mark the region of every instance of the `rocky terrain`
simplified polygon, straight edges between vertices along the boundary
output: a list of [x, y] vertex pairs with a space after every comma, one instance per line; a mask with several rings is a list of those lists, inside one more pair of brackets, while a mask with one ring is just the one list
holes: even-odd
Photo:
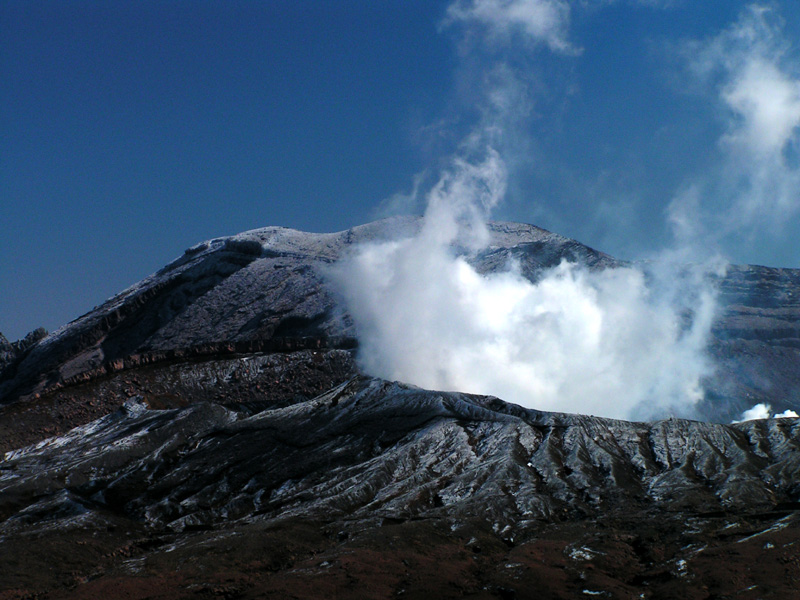
[[[417, 229], [420, 221], [408, 218], [374, 223], [336, 234], [310, 234], [272, 226], [199, 244], [155, 274], [48, 336], [40, 330], [13, 344], [0, 337], [0, 543], [0, 598], [385, 598], [389, 597], [554, 598], [789, 598], [800, 591], [800, 421], [776, 419], [730, 424], [677, 420], [637, 423], [524, 409], [491, 397], [423, 390], [364, 376], [357, 371], [355, 327], [327, 280], [328, 269], [354, 245]], [[706, 383], [706, 413], [726, 422], [760, 401], [779, 411], [800, 407], [800, 271], [735, 265], [717, 282], [722, 307], [710, 346], [720, 368]], [[529, 279], [566, 258], [601, 270], [621, 263], [576, 242], [526, 224], [493, 223], [491, 248], [470, 259], [483, 272], [502, 269], [512, 257]]]

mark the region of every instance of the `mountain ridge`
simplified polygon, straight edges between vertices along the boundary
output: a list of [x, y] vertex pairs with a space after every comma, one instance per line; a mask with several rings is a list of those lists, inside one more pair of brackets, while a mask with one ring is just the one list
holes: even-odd
[[[127, 400], [119, 410], [61, 436], [4, 454], [0, 470], [0, 564], [15, 575], [5, 583], [24, 593], [45, 589], [53, 597], [90, 598], [109, 584], [133, 597], [188, 598], [200, 588], [247, 598], [296, 593], [305, 598], [349, 596], [384, 599], [407, 590], [420, 599], [445, 582], [442, 598], [570, 598], [586, 589], [614, 597], [670, 597], [680, 590], [701, 599], [713, 588], [723, 596], [752, 589], [777, 597], [797, 591], [797, 578], [783, 569], [800, 532], [800, 420], [786, 418], [726, 425], [671, 419], [647, 424], [525, 409], [492, 397], [422, 389], [360, 376], [313, 398], [276, 406], [234, 410], [213, 402], [196, 402], [182, 408], [155, 409], [138, 397]], [[104, 558], [87, 558], [79, 545], [68, 574], [59, 575], [58, 539], [76, 540]], [[416, 565], [413, 581], [395, 575], [404, 566]], [[3, 562], [24, 558], [29, 567], [15, 571]], [[46, 550], [48, 569], [31, 547]], [[464, 559], [479, 568], [463, 570]]]
[[[284, 307], [288, 317], [310, 322], [337, 311], [336, 302], [317, 268], [338, 258], [353, 245], [416, 232], [422, 219], [401, 217], [389, 219], [330, 234], [312, 234], [282, 227], [266, 227], [199, 243], [158, 271], [50, 334], [18, 362], [17, 368], [29, 381], [13, 382], [4, 371], [0, 373], [0, 404], [8, 403], [18, 396], [41, 393], [51, 381], [30, 381], [50, 366], [61, 365], [57, 378], [63, 380], [134, 353], [169, 350], [215, 343], [220, 344], [269, 339], [283, 320], [280, 310]], [[531, 225], [508, 223], [491, 224], [493, 250], [512, 247], [522, 240], [546, 245], [553, 255], [548, 259], [552, 261], [571, 251], [578, 258], [611, 263], [611, 258], [570, 240]], [[271, 291], [282, 285], [293, 286], [288, 301], [282, 304], [273, 297], [242, 298], [247, 292], [243, 287], [252, 285]], [[326, 337], [354, 337], [353, 326], [345, 317], [342, 322], [325, 323], [320, 332]], [[247, 319], [231, 315], [210, 323], [203, 312], [217, 314], [221, 302], [237, 305]], [[144, 319], [149, 323], [136, 323], [138, 344], [132, 343], [132, 331], [124, 331], [115, 337], [124, 339], [125, 347], [115, 347], [113, 334], [127, 323]], [[272, 314], [249, 307], [256, 302], [271, 307]], [[188, 307], [191, 312], [178, 322], [170, 322]], [[143, 316], [135, 312], [141, 305], [148, 305], [149, 312]], [[271, 271], [289, 269], [289, 276], [278, 277]], [[302, 336], [303, 328], [289, 327], [292, 334]], [[187, 334], [198, 322], [203, 326], [191, 336]], [[209, 307], [195, 301], [204, 297]]]
[[[325, 277], [325, 270], [355, 245], [417, 230], [418, 219], [399, 219], [332, 234], [309, 234], [283, 228], [264, 228], [197, 244], [160, 270], [43, 339], [0, 344], [5, 362], [0, 367], [0, 566], [0, 599], [128, 597], [133, 598], [430, 598], [572, 598], [587, 595], [621, 598], [790, 597], [800, 591], [796, 546], [800, 530], [800, 418], [782, 418], [730, 424], [673, 419], [633, 422], [524, 408], [491, 396], [431, 390], [365, 376], [358, 368], [356, 326]], [[719, 371], [705, 383], [708, 407], [729, 420], [757, 402], [770, 403], [776, 411], [800, 406], [800, 271], [732, 265], [718, 283], [721, 310], [709, 346]], [[532, 225], [489, 223], [495, 242], [466, 258], [479, 273], [501, 272], [512, 260], [531, 282], [565, 259], [601, 269], [629, 264]]]
[[[398, 217], [328, 234], [312, 234], [282, 227], [261, 228], [196, 244], [160, 270], [21, 351], [9, 355], [0, 367], [0, 406], [117, 370], [120, 365], [166, 360], [181, 354], [235, 353], [236, 347], [250, 351], [297, 347], [353, 347], [358, 343], [354, 324], [328, 280], [324, 269], [358, 245], [416, 233], [422, 223], [420, 218]], [[800, 270], [730, 265], [718, 288], [721, 308], [709, 346], [721, 372], [707, 385], [708, 397], [731, 406], [721, 416], [728, 421], [760, 401], [782, 411], [800, 403], [800, 320], [795, 316], [800, 308]], [[491, 238], [488, 248], [470, 258], [479, 273], [498, 272], [514, 261], [524, 277], [534, 281], [547, 269], [566, 259], [597, 269], [629, 265], [581, 244], [529, 224], [489, 223]]]

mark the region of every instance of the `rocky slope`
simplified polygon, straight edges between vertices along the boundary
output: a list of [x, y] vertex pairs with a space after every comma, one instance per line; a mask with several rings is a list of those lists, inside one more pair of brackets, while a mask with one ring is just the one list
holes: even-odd
[[[307, 597], [423, 597], [438, 586], [443, 597], [569, 598], [592, 592], [605, 597], [664, 597], [693, 590], [687, 597], [783, 597], [800, 586], [796, 546], [800, 529], [800, 424], [796, 418], [755, 421], [732, 426], [675, 420], [637, 423], [526, 410], [490, 397], [427, 391], [373, 379], [356, 378], [314, 399], [252, 413], [205, 402], [179, 409], [153, 410], [134, 397], [118, 411], [60, 437], [7, 453], [0, 467], [0, 570], [15, 575], [4, 582], [19, 595], [48, 592], [51, 597], [95, 597], [112, 586], [149, 589], [147, 597], [190, 597], [202, 589], [220, 597], [279, 597], [294, 585], [307, 586]], [[60, 569], [53, 559], [68, 540], [79, 546]], [[748, 569], [733, 580], [725, 578], [745, 565]], [[164, 577], [175, 570], [178, 576], [166, 583]], [[543, 590], [539, 577], [552, 578]], [[263, 537], [277, 545], [267, 551]]]
[[[168, 358], [177, 353], [211, 354], [221, 350], [250, 352], [294, 349], [299, 345], [350, 347], [354, 344], [352, 321], [339, 306], [325, 276], [325, 267], [343, 256], [354, 245], [415, 232], [421, 223], [417, 218], [395, 218], [332, 234], [313, 234], [277, 227], [263, 228], [198, 244], [160, 271], [128, 289], [22, 352], [0, 372], [0, 403], [6, 403], [83, 379], [103, 369], [112, 371], [154, 356]], [[492, 247], [477, 259], [484, 271], [504, 268], [512, 256], [521, 262], [524, 272], [534, 276], [544, 267], [557, 265], [563, 257], [596, 266], [614, 266], [615, 260], [578, 243], [530, 225], [507, 223], [491, 224]]]
[[[0, 571], [0, 598], [198, 598], [331, 597], [614, 598], [785, 598], [800, 593], [800, 423], [794, 418], [728, 425], [678, 420], [638, 423], [527, 410], [490, 397], [422, 390], [359, 375], [354, 358], [357, 345], [352, 322], [326, 280], [326, 270], [354, 245], [418, 229], [417, 219], [395, 219], [332, 234], [313, 234], [267, 227], [197, 245], [162, 270], [48, 336], [40, 332], [14, 344], [0, 338]], [[718, 282], [721, 307], [711, 346], [720, 368], [707, 384], [707, 412], [727, 420], [760, 401], [780, 410], [800, 407], [800, 271], [736, 265]], [[566, 258], [601, 270], [621, 263], [576, 242], [526, 224], [493, 223], [491, 248], [469, 259], [483, 272], [503, 269], [512, 257], [530, 279]]]
[[[144, 364], [209, 356], [329, 348], [352, 348], [356, 344], [352, 320], [340, 306], [326, 278], [326, 267], [347, 253], [352, 245], [417, 231], [418, 219], [401, 218], [373, 223], [335, 234], [313, 234], [277, 227], [264, 228], [199, 244], [158, 272], [43, 339], [41, 331], [10, 352], [11, 345], [0, 340], [0, 404], [9, 404], [111, 373]], [[758, 402], [767, 402], [780, 411], [800, 405], [800, 271], [752, 266], [732, 266], [719, 283], [721, 310], [715, 326], [712, 350], [719, 366], [717, 377], [707, 383], [710, 401], [715, 402], [715, 418], [727, 421]], [[568, 239], [530, 225], [493, 222], [491, 248], [471, 259], [481, 272], [503, 270], [512, 258], [527, 277], [535, 280], [544, 269], [566, 259], [601, 268], [618, 265], [619, 261]]]
[[[418, 231], [420, 220], [412, 218], [395, 218], [332, 234], [313, 234], [277, 227], [263, 228], [198, 244], [167, 266], [11, 358], [0, 371], [0, 451], [70, 429], [117, 407], [135, 392], [160, 403], [170, 396], [169, 383], [159, 382], [166, 367], [171, 375], [187, 366], [206, 362], [213, 373], [217, 360], [239, 364], [245, 370], [241, 357], [267, 353], [289, 355], [302, 350], [323, 351], [356, 347], [352, 320], [342, 308], [326, 279], [326, 269], [356, 244]], [[534, 276], [544, 267], [556, 265], [564, 257], [599, 267], [617, 264], [612, 258], [566, 238], [529, 225], [509, 223], [491, 224], [492, 247], [477, 259], [485, 270], [504, 268], [510, 255], [521, 261], [523, 271]], [[123, 383], [111, 385], [111, 393], [87, 392], [95, 406], [87, 406], [85, 390], [94, 390], [109, 378]], [[214, 392], [206, 385], [205, 396], [231, 394], [212, 373]], [[357, 373], [351, 360], [351, 369], [325, 381], [331, 386]], [[276, 377], [262, 372], [263, 388]], [[191, 378], [198, 370], [193, 366], [181, 379]]]

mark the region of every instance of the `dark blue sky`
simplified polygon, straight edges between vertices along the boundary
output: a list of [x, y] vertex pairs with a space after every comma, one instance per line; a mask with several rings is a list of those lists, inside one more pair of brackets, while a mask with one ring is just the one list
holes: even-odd
[[[732, 1], [598, 2], [591, 7], [566, 0], [530, 0], [570, 8], [563, 35], [577, 52], [554, 52], [542, 44], [482, 45], [473, 39], [487, 30], [467, 20], [445, 23], [449, 2], [415, 0], [123, 2], [0, 0], [0, 330], [11, 340], [42, 324], [51, 331], [159, 268], [197, 241], [272, 224], [314, 231], [336, 231], [380, 217], [387, 197], [411, 191], [415, 175], [425, 172], [430, 182], [477, 119], [482, 73], [502, 61], [521, 73], [532, 105], [508, 159], [512, 167], [507, 198], [493, 217], [532, 222], [626, 258], [645, 256], [671, 242], [665, 214], [673, 200], [696, 184], [707, 207], [702, 218], [713, 224], [716, 198], [736, 195], [720, 183], [735, 166], [729, 141], [750, 115], [725, 94], [743, 71], [714, 59], [714, 43], [724, 44], [753, 5]], [[735, 261], [800, 267], [796, 212], [788, 210], [775, 226], [737, 230], [714, 241]], [[797, 81], [800, 6], [788, 1], [771, 3], [767, 48], [746, 49], [772, 59], [790, 85]], [[796, 130], [790, 123], [780, 176], [793, 183]], [[791, 122], [793, 104], [780, 107], [780, 123]], [[705, 72], [695, 60], [707, 53]]]

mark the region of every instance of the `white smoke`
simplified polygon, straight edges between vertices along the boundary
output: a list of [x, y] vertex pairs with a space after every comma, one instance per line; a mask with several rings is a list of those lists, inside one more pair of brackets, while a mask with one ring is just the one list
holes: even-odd
[[721, 117], [727, 129], [720, 139], [718, 164], [705, 177], [693, 182], [672, 202], [671, 213], [690, 226], [693, 236], [711, 239], [729, 236], [749, 238], [763, 237], [763, 231], [770, 231], [772, 236], [800, 213], [800, 96], [800, 73], [789, 55], [790, 46], [783, 35], [781, 20], [773, 9], [759, 4], [747, 6], [737, 22], [713, 38], [688, 44], [686, 50], [691, 70], [697, 80], [716, 95]]
[[[668, 414], [693, 415], [693, 407], [702, 397], [701, 379], [711, 372], [704, 351], [713, 316], [714, 294], [687, 275], [679, 278], [687, 287], [678, 291], [673, 278], [631, 267], [595, 271], [565, 262], [547, 272], [535, 283], [525, 279], [512, 264], [506, 272], [480, 275], [468, 260], [489, 246], [491, 237], [485, 222], [488, 211], [498, 203], [506, 186], [506, 170], [498, 154], [490, 149], [478, 165], [458, 159], [431, 192], [420, 232], [411, 238], [360, 246], [352, 256], [339, 265], [336, 276], [359, 331], [361, 366], [368, 374], [430, 388], [490, 394], [527, 407], [621, 418], [650, 418]], [[678, 299], [691, 301], [694, 312], [688, 320]]]
[[448, 9], [448, 20], [481, 25], [485, 30], [485, 39], [491, 43], [507, 44], [513, 36], [518, 36], [527, 42], [546, 44], [552, 51], [562, 53], [573, 53], [577, 50], [569, 43], [567, 34], [570, 16], [570, 5], [564, 0], [456, 0]]
[[739, 423], [751, 420], [759, 420], [773, 418], [796, 418], [799, 416], [795, 411], [788, 409], [781, 413], [777, 414], [773, 414], [771, 405], [764, 403], [760, 403], [755, 405], [751, 408], [743, 412], [740, 419], [732, 421], [732, 423]]
[[[600, 270], [565, 262], [540, 274], [535, 283], [525, 278], [513, 263], [504, 271], [480, 275], [471, 262], [492, 245], [487, 220], [506, 192], [509, 169], [500, 152], [525, 147], [517, 138], [532, 105], [525, 74], [502, 61], [492, 64], [485, 73], [480, 122], [461, 145], [457, 155], [427, 195], [427, 207], [418, 233], [411, 237], [363, 245], [338, 264], [333, 273], [358, 330], [360, 368], [372, 375], [430, 388], [496, 395], [507, 401], [543, 410], [575, 412], [620, 418], [653, 418], [668, 415], [692, 416], [703, 395], [702, 380], [714, 370], [705, 351], [717, 303], [708, 277], [715, 268], [686, 268], [685, 255], [675, 251], [659, 263]], [[483, 36], [493, 50], [522, 38], [522, 48], [544, 47], [561, 56], [574, 56], [579, 52], [568, 42], [569, 4], [562, 0], [458, 0], [448, 9], [448, 24], [464, 25], [467, 37]], [[412, 198], [421, 196], [418, 184]]]

